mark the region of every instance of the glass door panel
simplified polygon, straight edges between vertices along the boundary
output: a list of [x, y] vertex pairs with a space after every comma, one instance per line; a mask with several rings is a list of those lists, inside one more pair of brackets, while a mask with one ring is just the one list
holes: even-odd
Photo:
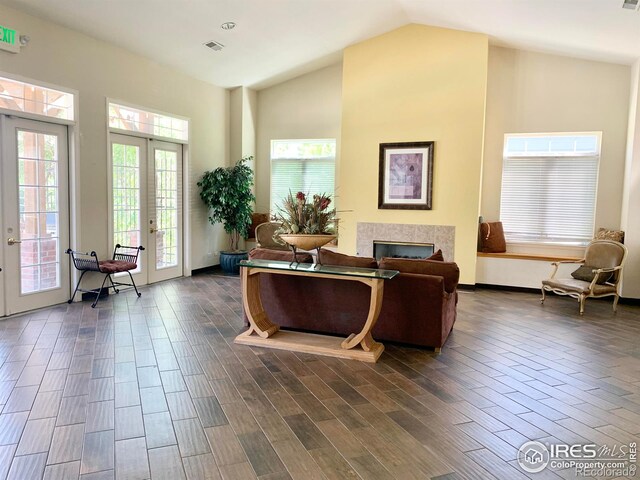
[[114, 244], [130, 246], [136, 246], [140, 244], [141, 231], [140, 218], [140, 148], [136, 146], [112, 143], [113, 167], [113, 199]]
[[[112, 188], [111, 217], [113, 247], [118, 244], [125, 246], [136, 247], [140, 245], [147, 246], [146, 233], [143, 229], [143, 219], [147, 212], [141, 200], [145, 198], [143, 190], [144, 184], [142, 180], [146, 173], [146, 139], [111, 134], [111, 184]], [[131, 273], [142, 273], [145, 256], [142, 251], [138, 263], [138, 268]], [[146, 283], [146, 275], [142, 275], [143, 278], [138, 277], [135, 282]]]
[[153, 267], [149, 273], [149, 281], [154, 282], [182, 276], [182, 149], [181, 145], [164, 142], [154, 141], [151, 144], [151, 153], [149, 161], [149, 171], [154, 173], [149, 179], [149, 227], [150, 262]]

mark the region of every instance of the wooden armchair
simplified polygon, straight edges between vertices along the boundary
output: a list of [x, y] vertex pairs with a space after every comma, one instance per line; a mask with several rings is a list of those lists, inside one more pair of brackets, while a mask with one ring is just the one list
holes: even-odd
[[[614, 296], [613, 309], [615, 313], [620, 295], [620, 282], [627, 253], [627, 248], [619, 242], [608, 240], [594, 240], [587, 245], [584, 258], [578, 261], [561, 261], [552, 263], [553, 269], [550, 278], [542, 281], [542, 294], [541, 303], [544, 303], [546, 290], [561, 295], [566, 295], [579, 300], [579, 311], [582, 316], [584, 312], [584, 305], [586, 298]], [[583, 267], [573, 272], [571, 278], [556, 278], [559, 266], [563, 264], [572, 264], [582, 264]]]

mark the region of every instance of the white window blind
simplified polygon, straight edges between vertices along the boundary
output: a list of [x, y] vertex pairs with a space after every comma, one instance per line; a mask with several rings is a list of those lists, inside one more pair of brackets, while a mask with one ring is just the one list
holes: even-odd
[[600, 134], [547, 134], [543, 135], [506, 135], [505, 142], [501, 198], [501, 216], [507, 241], [515, 242], [524, 241], [577, 244], [587, 243], [593, 236], [600, 147]]
[[283, 200], [290, 191], [294, 193], [301, 191], [306, 194], [324, 194], [334, 195], [335, 183], [335, 159], [336, 143], [335, 139], [321, 139], [317, 140], [272, 140], [271, 147], [271, 196], [270, 207], [272, 213], [277, 211]]

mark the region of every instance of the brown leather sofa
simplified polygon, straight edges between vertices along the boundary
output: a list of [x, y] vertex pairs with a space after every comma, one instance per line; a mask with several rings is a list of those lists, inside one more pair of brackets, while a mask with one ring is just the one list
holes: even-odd
[[[396, 270], [402, 272], [394, 278], [385, 282], [382, 309], [377, 323], [372, 331], [374, 339], [434, 348], [439, 350], [444, 344], [456, 321], [457, 287], [460, 272], [456, 263], [431, 260], [419, 260], [384, 258], [380, 262], [380, 268]], [[261, 274], [261, 296], [264, 309], [272, 321], [285, 328], [329, 334], [345, 335], [360, 332], [369, 311], [370, 287], [358, 282], [308, 277]], [[320, 259], [322, 264], [378, 268], [377, 262], [372, 258], [347, 256], [322, 249]], [[291, 261], [291, 253], [256, 248], [250, 252], [250, 259], [266, 259]], [[300, 261], [311, 262], [311, 256], [297, 256]]]

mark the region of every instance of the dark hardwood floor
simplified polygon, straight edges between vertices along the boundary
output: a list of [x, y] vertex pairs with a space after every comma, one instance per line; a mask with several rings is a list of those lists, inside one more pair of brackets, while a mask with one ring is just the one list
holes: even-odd
[[[530, 438], [548, 442], [619, 444], [640, 440], [640, 308], [621, 304], [613, 316], [610, 301], [587, 301], [585, 317], [579, 317], [577, 301], [551, 296], [542, 307], [536, 294], [482, 290], [460, 293], [458, 320], [441, 356], [425, 350], [388, 345], [377, 365], [233, 345], [233, 337], [242, 330], [239, 279], [203, 274], [143, 288], [140, 300], [130, 293], [115, 294], [92, 310], [88, 303], [64, 305], [0, 320], [0, 479], [264, 479], [506, 479], [529, 478], [516, 462], [517, 448]], [[572, 469], [547, 471], [530, 478], [574, 478]]]

